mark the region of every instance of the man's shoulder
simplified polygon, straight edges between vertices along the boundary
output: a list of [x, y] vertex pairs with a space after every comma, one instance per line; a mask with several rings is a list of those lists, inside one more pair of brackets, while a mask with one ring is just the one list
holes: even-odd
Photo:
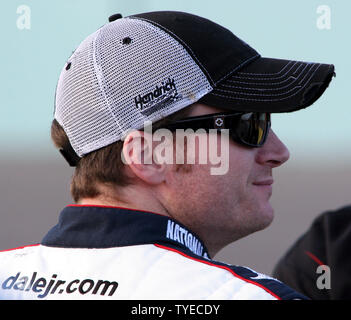
[[38, 243], [36, 244], [30, 244], [18, 247], [1, 250], [0, 249], [0, 254], [2, 257], [7, 256], [12, 256], [24, 254], [28, 252], [29, 251], [35, 250], [35, 248], [40, 247], [40, 244]]
[[[202, 257], [191, 253], [178, 250], [172, 247], [156, 244], [156, 246], [182, 257], [184, 265], [189, 266], [181, 269], [180, 273], [193, 272], [195, 277], [198, 272], [204, 277], [209, 279], [208, 284], [221, 288], [210, 298], [235, 299], [276, 299], [280, 300], [303, 299], [308, 299], [280, 281], [270, 276], [255, 271], [248, 267], [232, 265]], [[220, 297], [222, 290], [226, 297]]]
[[[26, 298], [31, 293], [36, 298], [53, 298], [65, 294], [71, 297], [84, 298], [88, 287], [86, 283], [91, 283], [91, 293], [94, 294], [93, 279], [102, 279], [94, 282], [98, 291], [100, 284], [115, 284], [118, 289], [110, 296], [102, 294], [101, 298], [128, 299], [135, 298], [172, 299], [219, 299], [223, 300], [238, 299], [252, 300], [265, 299], [302, 299], [304, 298], [277, 280], [244, 267], [230, 265], [199, 256], [185, 249], [168, 246], [164, 244], [147, 244], [97, 249], [75, 248], [59, 248], [42, 245], [34, 245], [3, 251], [0, 255], [1, 266], [0, 271], [0, 291], [10, 297]], [[39, 296], [31, 288], [36, 288], [37, 281], [45, 282], [48, 286]], [[49, 284], [55, 282], [62, 290], [49, 290]], [[30, 289], [24, 290], [24, 282], [29, 282], [25, 285]]]
[[27, 259], [31, 259], [32, 257], [38, 253], [38, 249], [42, 246], [39, 244], [28, 244], [30, 245], [26, 245], [18, 247], [0, 250], [0, 275], [6, 270], [10, 269], [18, 264], [21, 265], [26, 264]]

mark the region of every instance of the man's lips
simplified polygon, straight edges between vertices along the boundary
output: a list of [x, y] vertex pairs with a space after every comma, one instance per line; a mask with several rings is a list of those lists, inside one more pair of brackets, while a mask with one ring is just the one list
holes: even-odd
[[262, 180], [253, 182], [253, 185], [260, 186], [271, 186], [274, 182], [274, 180], [270, 178], [271, 179]]
[[272, 189], [273, 191], [272, 185], [274, 181], [272, 178], [268, 178], [268, 179], [256, 181], [251, 184], [257, 189], [255, 190], [260, 190], [260, 192], [268, 193], [269, 197], [272, 195]]

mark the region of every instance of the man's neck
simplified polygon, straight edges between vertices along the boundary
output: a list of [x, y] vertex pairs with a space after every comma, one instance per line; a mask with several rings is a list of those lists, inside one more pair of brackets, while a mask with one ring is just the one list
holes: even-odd
[[77, 204], [82, 205], [90, 205], [107, 206], [128, 208], [138, 210], [143, 210], [157, 213], [166, 216], [170, 216], [166, 208], [163, 207], [161, 203], [147, 193], [140, 192], [135, 188], [128, 190], [127, 191], [127, 187], [123, 193], [117, 195], [110, 192], [103, 192], [103, 194], [93, 198], [83, 198], [78, 201]]
[[193, 232], [197, 233], [208, 249], [210, 256], [214, 256], [218, 251], [224, 247], [224, 245], [216, 243], [219, 238], [211, 239], [216, 241], [210, 241], [211, 234], [203, 234], [197, 230], [192, 224], [189, 224], [176, 214], [175, 215], [168, 210], [163, 206], [161, 201], [152, 196], [151, 190], [145, 193], [145, 188], [141, 190], [134, 186], [135, 187], [129, 189], [128, 187], [123, 188], [123, 194], [121, 194], [121, 190], [119, 190], [118, 194], [109, 192], [111, 190], [103, 190], [102, 195], [92, 198], [83, 198], [76, 204], [83, 205], [89, 205], [106, 206], [126, 208], [137, 210], [154, 212], [171, 218], [182, 223]]

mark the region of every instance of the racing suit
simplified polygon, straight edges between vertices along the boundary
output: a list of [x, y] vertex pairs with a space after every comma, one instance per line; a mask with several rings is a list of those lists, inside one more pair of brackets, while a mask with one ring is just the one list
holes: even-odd
[[211, 260], [203, 242], [182, 224], [168, 217], [150, 212], [115, 207], [80, 205], [69, 205], [61, 212], [58, 224], [51, 229], [39, 244], [4, 251], [0, 252], [0, 299], [151, 299], [275, 299], [305, 299], [305, 297], [279, 281], [245, 267], [229, 265]]

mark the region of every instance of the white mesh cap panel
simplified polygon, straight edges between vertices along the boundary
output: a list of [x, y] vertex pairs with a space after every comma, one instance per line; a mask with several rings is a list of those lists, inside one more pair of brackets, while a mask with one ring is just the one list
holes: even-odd
[[110, 144], [123, 138], [125, 133], [131, 128], [138, 129], [142, 128], [146, 119], [154, 122], [183, 108], [195, 102], [213, 89], [201, 70], [181, 44], [167, 33], [147, 22], [135, 19], [123, 18], [110, 23], [101, 28], [83, 41], [68, 61], [71, 65], [69, 69], [63, 68], [57, 87], [55, 117], [65, 130], [76, 153], [81, 156]]

